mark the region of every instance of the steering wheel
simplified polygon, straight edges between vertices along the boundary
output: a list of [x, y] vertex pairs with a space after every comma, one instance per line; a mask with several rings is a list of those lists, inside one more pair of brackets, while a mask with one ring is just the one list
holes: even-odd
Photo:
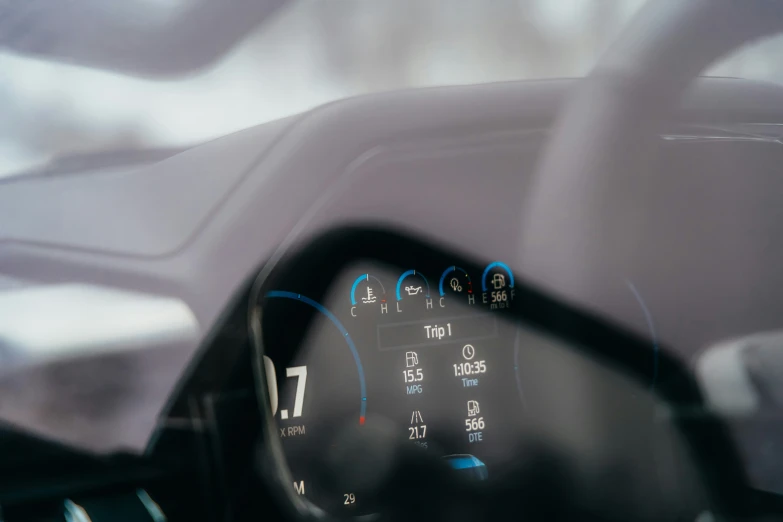
[[743, 44], [783, 30], [783, 4], [767, 0], [650, 0], [641, 10], [577, 89], [561, 113], [523, 207], [521, 250], [522, 263], [538, 281], [553, 290], [578, 289], [571, 298], [590, 295], [593, 299], [607, 288], [606, 277], [617, 277], [617, 268], [626, 265], [634, 255], [633, 233], [642, 217], [636, 207], [645, 198], [645, 189], [655, 183], [654, 146], [662, 123], [673, 111], [691, 81], [712, 62]]
[[[622, 302], [616, 282], [626, 267], [645, 263], [640, 254], [637, 231], [645, 221], [657, 219], [643, 205], [648, 189], [656, 184], [655, 152], [662, 125], [676, 110], [677, 104], [694, 78], [712, 62], [745, 43], [783, 31], [783, 3], [765, 0], [651, 0], [645, 5], [584, 81], [580, 82], [559, 118], [526, 198], [521, 224], [520, 263], [532, 282], [573, 303], [586, 305], [610, 315], [613, 303]], [[721, 477], [720, 469], [701, 470], [711, 483], [705, 485], [723, 512], [740, 514], [744, 500], [735, 490], [742, 479]], [[698, 212], [698, 202], [694, 202], [694, 212]]]
[[577, 288], [580, 295], [594, 295], [602, 293], [608, 274], [614, 274], [634, 256], [632, 236], [641, 217], [634, 207], [645, 197], [645, 189], [655, 182], [655, 169], [651, 167], [655, 141], [661, 124], [672, 112], [691, 81], [713, 61], [745, 43], [783, 30], [783, 4], [767, 0], [651, 0], [643, 8], [579, 86], [561, 113], [523, 207], [521, 254], [523, 264], [536, 279], [554, 291]]

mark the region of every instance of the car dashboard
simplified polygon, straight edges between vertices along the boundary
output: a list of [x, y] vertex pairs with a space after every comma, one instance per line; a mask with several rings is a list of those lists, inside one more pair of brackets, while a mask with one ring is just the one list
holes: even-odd
[[[55, 455], [31, 465], [23, 457], [3, 463], [6, 477], [25, 475], [0, 487], [0, 502], [8, 519], [80, 517], [83, 512], [95, 522], [121, 508], [139, 518], [249, 518], [299, 509], [313, 516], [372, 517], [390, 501], [383, 496], [388, 473], [401, 459], [397, 445], [461, 476], [477, 490], [512, 473], [528, 447], [545, 433], [581, 454], [618, 454], [633, 466], [679, 459], [679, 443], [667, 443], [667, 453], [638, 456], [638, 446], [613, 439], [614, 416], [639, 421], [628, 440], [675, 438], [656, 431], [662, 408], [652, 395], [670, 377], [660, 359], [664, 350], [696, 375], [707, 396], [718, 373], [701, 372], [703, 356], [717, 343], [780, 328], [776, 310], [783, 250], [763, 238], [773, 237], [783, 182], [778, 174], [783, 97], [780, 87], [731, 79], [701, 78], [660, 136], [660, 180], [636, 215], [633, 258], [616, 259], [612, 244], [601, 250], [612, 277], [609, 291], [562, 283], [530, 269], [519, 249], [518, 229], [541, 150], [557, 111], [575, 81], [565, 80], [412, 90], [339, 101], [303, 114], [224, 137], [144, 168], [13, 180], [0, 184], [0, 268], [4, 290], [0, 300], [10, 325], [33, 321], [47, 301], [58, 315], [66, 307], [84, 331], [63, 333], [55, 320], [45, 340], [22, 331], [5, 342], [12, 369], [0, 381], [6, 400], [0, 401], [0, 419], [40, 438], [38, 447], [63, 444], [84, 453], [77, 457]], [[769, 499], [783, 493], [779, 462], [765, 445], [780, 410], [769, 390], [750, 416], [729, 420], [747, 473]], [[634, 382], [567, 348], [613, 337], [590, 322], [608, 318], [624, 330], [638, 371]], [[109, 327], [140, 311], [174, 320], [142, 322], [120, 332]], [[695, 491], [688, 471], [656, 478]], [[561, 312], [540, 295], [547, 291], [580, 312]], [[553, 317], [572, 330], [567, 343], [551, 334]], [[671, 508], [697, 515], [704, 506], [690, 499]], [[411, 502], [443, 506], [419, 487]], [[56, 357], [65, 345], [85, 348], [66, 358]], [[103, 397], [104, 405], [81, 400], [87, 395]]]

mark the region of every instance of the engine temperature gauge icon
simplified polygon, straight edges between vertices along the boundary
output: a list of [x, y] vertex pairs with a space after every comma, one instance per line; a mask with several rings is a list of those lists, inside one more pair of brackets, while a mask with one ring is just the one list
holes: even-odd
[[366, 291], [366, 297], [362, 297], [361, 300], [363, 304], [367, 304], [376, 302], [377, 297], [373, 294], [373, 291], [371, 286], [367, 286]]
[[350, 294], [350, 298], [352, 306], [356, 306], [359, 304], [372, 304], [377, 302], [386, 303], [386, 293], [382, 283], [377, 277], [369, 274], [361, 274], [354, 282], [351, 288]]
[[388, 313], [388, 306], [385, 288], [379, 278], [367, 273], [365, 273], [356, 278], [350, 290], [350, 299], [351, 305], [350, 312], [352, 317], [357, 318], [362, 312], [378, 311], [382, 314]]

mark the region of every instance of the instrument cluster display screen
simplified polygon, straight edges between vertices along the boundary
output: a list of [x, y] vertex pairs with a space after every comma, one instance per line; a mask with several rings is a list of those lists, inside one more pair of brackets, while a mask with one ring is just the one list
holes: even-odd
[[516, 295], [514, 274], [504, 262], [489, 263], [481, 272], [472, 273], [458, 266], [445, 266], [437, 273], [421, 273], [414, 265], [402, 271], [370, 263], [352, 265], [331, 283], [324, 299], [313, 298], [304, 287], [278, 288], [266, 291], [263, 299], [264, 365], [272, 408], [296, 492], [328, 512], [360, 515], [375, 512], [369, 484], [375, 471], [361, 466], [388, 467], [388, 462], [367, 463], [367, 459], [357, 454], [362, 444], [372, 444], [373, 438], [392, 439], [437, 459], [469, 480], [482, 481], [494, 473], [503, 473], [525, 422], [524, 349], [525, 337], [514, 323], [503, 320], [497, 311], [513, 306]]

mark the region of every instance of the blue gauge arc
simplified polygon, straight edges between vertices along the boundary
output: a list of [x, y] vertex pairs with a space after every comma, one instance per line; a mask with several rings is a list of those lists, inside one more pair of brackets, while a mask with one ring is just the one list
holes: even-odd
[[487, 277], [492, 269], [498, 268], [502, 269], [508, 274], [509, 280], [509, 287], [514, 289], [514, 277], [512, 272], [510, 268], [506, 264], [499, 261], [489, 263], [485, 269], [482, 275], [482, 291], [486, 292], [488, 288], [487, 285]]
[[450, 455], [443, 458], [445, 459], [453, 469], [466, 469], [484, 466], [484, 463], [472, 455], [462, 454]]
[[408, 270], [401, 275], [397, 282], [396, 289], [396, 297], [398, 301], [402, 300], [401, 289], [403, 280], [410, 276], [418, 276], [423, 280], [426, 287], [426, 292], [425, 297], [430, 298], [430, 289], [428, 281], [424, 275], [420, 273], [415, 270]]
[[488, 476], [486, 465], [480, 460], [473, 455], [461, 454], [451, 455], [443, 457], [452, 469], [460, 471], [466, 471], [471, 474], [473, 479], [480, 480], [486, 480]]
[[366, 388], [364, 372], [360, 357], [355, 345], [348, 332], [336, 316], [321, 304], [303, 295], [291, 292], [281, 291], [271, 291], [266, 294], [266, 298], [284, 298], [299, 301], [310, 306], [323, 315], [333, 323], [338, 330], [348, 346], [355, 362], [359, 378], [361, 398], [360, 405], [360, 416], [359, 423], [363, 425], [366, 415]]
[[653, 346], [653, 373], [651, 383], [651, 389], [655, 389], [658, 377], [659, 355], [659, 344], [654, 321], [643, 297], [631, 280], [626, 280], [626, 283], [629, 289], [637, 301], [641, 308], [648, 326], [650, 333]]
[[451, 266], [444, 271], [440, 278], [439, 283], [439, 293], [441, 297], [445, 296], [444, 283], [448, 275], [453, 272], [462, 272], [466, 277], [469, 283], [471, 281], [470, 277], [467, 272], [467, 271], [459, 267], [455, 266]]
[[369, 283], [371, 279], [379, 284], [382, 290], [384, 297], [386, 293], [382, 283], [378, 278], [369, 274], [362, 274], [354, 281], [351, 289], [350, 296], [351, 302], [353, 306], [357, 306], [357, 302], [355, 297], [355, 293], [358, 286], [361, 282], [365, 281]]

